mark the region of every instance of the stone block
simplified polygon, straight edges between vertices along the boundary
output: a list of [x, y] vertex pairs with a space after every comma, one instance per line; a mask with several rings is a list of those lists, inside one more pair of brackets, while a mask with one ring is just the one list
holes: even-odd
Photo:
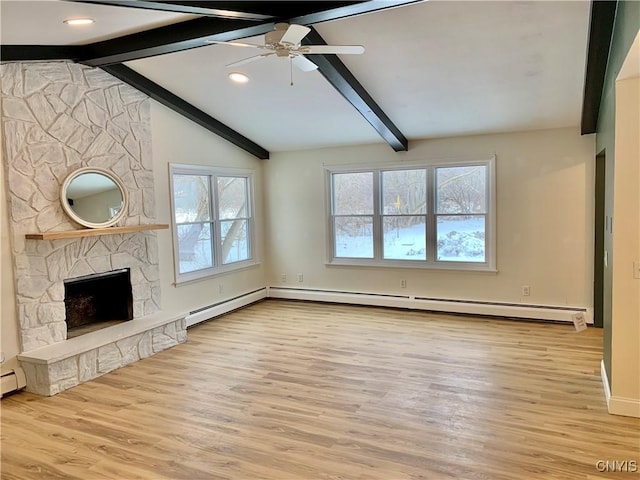
[[21, 299], [21, 302], [18, 309], [18, 316], [20, 328], [24, 330], [35, 328], [39, 326], [39, 319], [38, 312], [39, 302], [35, 301], [25, 301]]
[[48, 324], [58, 322], [65, 322], [66, 315], [64, 302], [52, 302], [48, 303], [41, 303], [38, 308], [38, 318], [39, 324]]
[[80, 85], [72, 83], [67, 83], [64, 87], [59, 96], [59, 97], [68, 107], [73, 108], [77, 106], [81, 103], [83, 98], [86, 91], [84, 87]]
[[129, 253], [123, 252], [118, 253], [111, 254], [111, 262], [114, 269], [124, 268], [131, 267], [139, 267], [143, 265], [143, 262], [133, 256]]
[[69, 272], [69, 278], [75, 278], [95, 273], [89, 264], [84, 259], [80, 259], [75, 263]]
[[47, 265], [48, 274], [48, 278], [51, 282], [56, 281], [66, 280], [68, 271], [65, 254], [63, 249], [58, 249], [47, 255], [45, 260]]
[[50, 82], [57, 82], [66, 83], [71, 82], [72, 78], [68, 66], [70, 62], [64, 61], [58, 62], [45, 62], [25, 63], [24, 65], [25, 73], [29, 72], [40, 75]]
[[22, 199], [17, 197], [13, 197], [10, 202], [11, 210], [11, 217], [13, 221], [17, 222], [21, 222], [26, 220], [37, 216], [38, 212], [31, 207], [27, 202]]
[[25, 362], [21, 362], [21, 365], [25, 374], [26, 380], [26, 390], [29, 392], [41, 395], [47, 396], [51, 395], [49, 386], [50, 386], [48, 375], [48, 369], [46, 364], [36, 364]]
[[141, 359], [146, 358], [153, 355], [152, 341], [152, 337], [151, 332], [147, 331], [142, 334], [137, 345], [138, 349], [138, 354]]
[[65, 112], [58, 117], [48, 130], [48, 133], [61, 142], [68, 145], [69, 139], [79, 130], [85, 130], [87, 129]]
[[78, 385], [80, 383], [77, 377], [69, 377], [71, 378], [64, 379], [57, 383], [50, 386], [50, 390], [49, 395], [52, 396], [63, 391], [71, 388]]
[[33, 183], [30, 178], [16, 170], [10, 170], [8, 175], [9, 179], [9, 190], [12, 194], [26, 202], [32, 197], [34, 192]]
[[16, 293], [21, 296], [33, 299], [40, 299], [46, 292], [50, 285], [49, 279], [43, 275], [33, 275], [29, 276], [22, 276], [17, 279], [17, 286]]
[[95, 272], [104, 272], [112, 270], [110, 256], [103, 256], [101, 257], [93, 257], [87, 258], [87, 262], [90, 266]]
[[[140, 147], [138, 142], [132, 134], [128, 134], [125, 138], [122, 144], [126, 151], [130, 154], [132, 158], [136, 160], [136, 163], [138, 163], [140, 158]], [[132, 164], [132, 169], [136, 170], [135, 169]]]
[[138, 351], [138, 345], [141, 339], [142, 334], [140, 334], [120, 340], [121, 341], [116, 342], [116, 345], [120, 351], [122, 359], [122, 365], [127, 365], [132, 363], [140, 359]]
[[145, 316], [145, 302], [143, 301], [135, 301], [134, 299], [133, 304], [133, 317], [135, 318], [139, 318]]
[[118, 84], [119, 80], [98, 68], [92, 68], [84, 70], [84, 76], [87, 83], [91, 89], [96, 88], [103, 88]]
[[122, 357], [119, 350], [115, 344], [108, 344], [98, 349], [98, 357], [97, 362], [98, 368], [97, 370], [99, 374], [103, 374], [119, 368], [122, 364]]
[[160, 352], [177, 344], [178, 343], [176, 339], [163, 333], [164, 327], [157, 327], [151, 331], [152, 339], [152, 348], [154, 353]]
[[64, 282], [55, 282], [47, 289], [47, 293], [51, 301], [56, 302], [64, 302], [65, 293], [64, 286]]
[[13, 97], [3, 97], [2, 108], [3, 116], [10, 119], [19, 120], [24, 122], [35, 123], [36, 121], [26, 102], [22, 99]]
[[32, 95], [26, 99], [28, 105], [34, 117], [43, 129], [47, 129], [53, 122], [58, 115], [48, 100], [46, 94], [39, 92]]
[[43, 257], [34, 255], [21, 255], [15, 258], [15, 263], [19, 276], [24, 274], [37, 275], [48, 275], [46, 263]]
[[151, 298], [151, 286], [147, 283], [141, 283], [143, 284], [132, 285], [132, 290], [133, 298], [138, 301], [143, 300], [147, 300]]
[[78, 367], [77, 358], [75, 357], [68, 358], [55, 363], [49, 364], [49, 383], [54, 384], [66, 379], [73, 378], [77, 380], [78, 376]]
[[142, 267], [141, 270], [146, 280], [147, 281], [151, 282], [155, 282], [159, 280], [159, 269], [157, 265], [148, 265]]
[[98, 377], [98, 350], [94, 349], [83, 353], [78, 356], [78, 378], [80, 382], [84, 382], [91, 379]]

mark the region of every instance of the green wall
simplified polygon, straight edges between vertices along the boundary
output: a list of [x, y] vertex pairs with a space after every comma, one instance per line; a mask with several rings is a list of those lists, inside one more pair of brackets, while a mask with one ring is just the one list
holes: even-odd
[[[610, 220], [613, 212], [613, 186], [615, 158], [614, 144], [615, 140], [615, 81], [630, 48], [640, 28], [640, 1], [619, 1], [617, 9], [612, 40], [603, 90], [597, 127], [596, 144], [596, 154], [604, 152], [606, 157], [605, 190], [605, 214]], [[612, 271], [611, 267], [614, 253], [612, 249], [613, 243], [611, 221], [605, 234], [604, 239], [605, 248], [608, 252], [608, 263], [609, 267], [604, 269], [604, 300], [603, 304], [604, 316], [604, 361], [608, 380], [610, 385], [611, 379], [612, 299]], [[615, 220], [612, 227], [615, 228]]]

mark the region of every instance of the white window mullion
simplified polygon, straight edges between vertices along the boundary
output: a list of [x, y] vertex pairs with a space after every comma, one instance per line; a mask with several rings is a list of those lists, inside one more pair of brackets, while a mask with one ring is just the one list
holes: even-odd
[[427, 183], [426, 227], [426, 238], [427, 252], [426, 259], [427, 263], [431, 263], [435, 261], [437, 248], [437, 217], [435, 213], [436, 209], [436, 188], [435, 169], [431, 166], [427, 171], [426, 179]]
[[210, 187], [211, 197], [211, 206], [212, 210], [211, 215], [211, 239], [213, 251], [214, 267], [218, 267], [222, 265], [221, 252], [222, 248], [221, 233], [221, 226], [219, 218], [218, 203], [218, 194], [217, 177], [211, 174], [210, 179], [211, 189]]
[[373, 238], [374, 260], [381, 260], [383, 256], [383, 234], [381, 208], [382, 203], [381, 192], [381, 171], [377, 170], [373, 170], [373, 205], [374, 209], [373, 220]]

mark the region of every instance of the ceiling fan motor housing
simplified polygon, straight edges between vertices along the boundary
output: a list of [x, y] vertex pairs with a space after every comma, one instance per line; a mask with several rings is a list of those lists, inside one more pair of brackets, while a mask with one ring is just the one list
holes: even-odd
[[275, 30], [272, 32], [267, 32], [264, 37], [265, 46], [272, 47], [277, 47], [284, 34], [287, 30]]

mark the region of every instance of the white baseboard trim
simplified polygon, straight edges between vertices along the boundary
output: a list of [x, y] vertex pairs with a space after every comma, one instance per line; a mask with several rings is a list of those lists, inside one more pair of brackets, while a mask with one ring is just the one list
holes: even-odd
[[627, 398], [623, 397], [618, 397], [612, 394], [608, 407], [609, 413], [617, 415], [631, 417], [640, 418], [640, 399]]
[[268, 298], [300, 300], [390, 307], [419, 310], [505, 317], [569, 322], [573, 321], [572, 315], [579, 312], [584, 313], [588, 323], [593, 324], [593, 316], [590, 309], [579, 307], [564, 307], [529, 305], [451, 300], [441, 299], [433, 299], [410, 296], [375, 294], [276, 287], [268, 287]]
[[604, 361], [603, 359], [601, 362], [601, 375], [608, 412], [616, 415], [640, 418], [640, 399], [635, 399], [615, 396], [611, 394]]
[[609, 411], [611, 397], [611, 393], [607, 375], [606, 371], [606, 367], [603, 359], [601, 362], [601, 378], [603, 385], [604, 392], [605, 398], [607, 404], [607, 408]]
[[267, 288], [264, 288], [251, 292], [217, 304], [214, 304], [189, 314], [185, 318], [187, 328], [194, 325], [243, 307], [261, 300], [267, 298]]

